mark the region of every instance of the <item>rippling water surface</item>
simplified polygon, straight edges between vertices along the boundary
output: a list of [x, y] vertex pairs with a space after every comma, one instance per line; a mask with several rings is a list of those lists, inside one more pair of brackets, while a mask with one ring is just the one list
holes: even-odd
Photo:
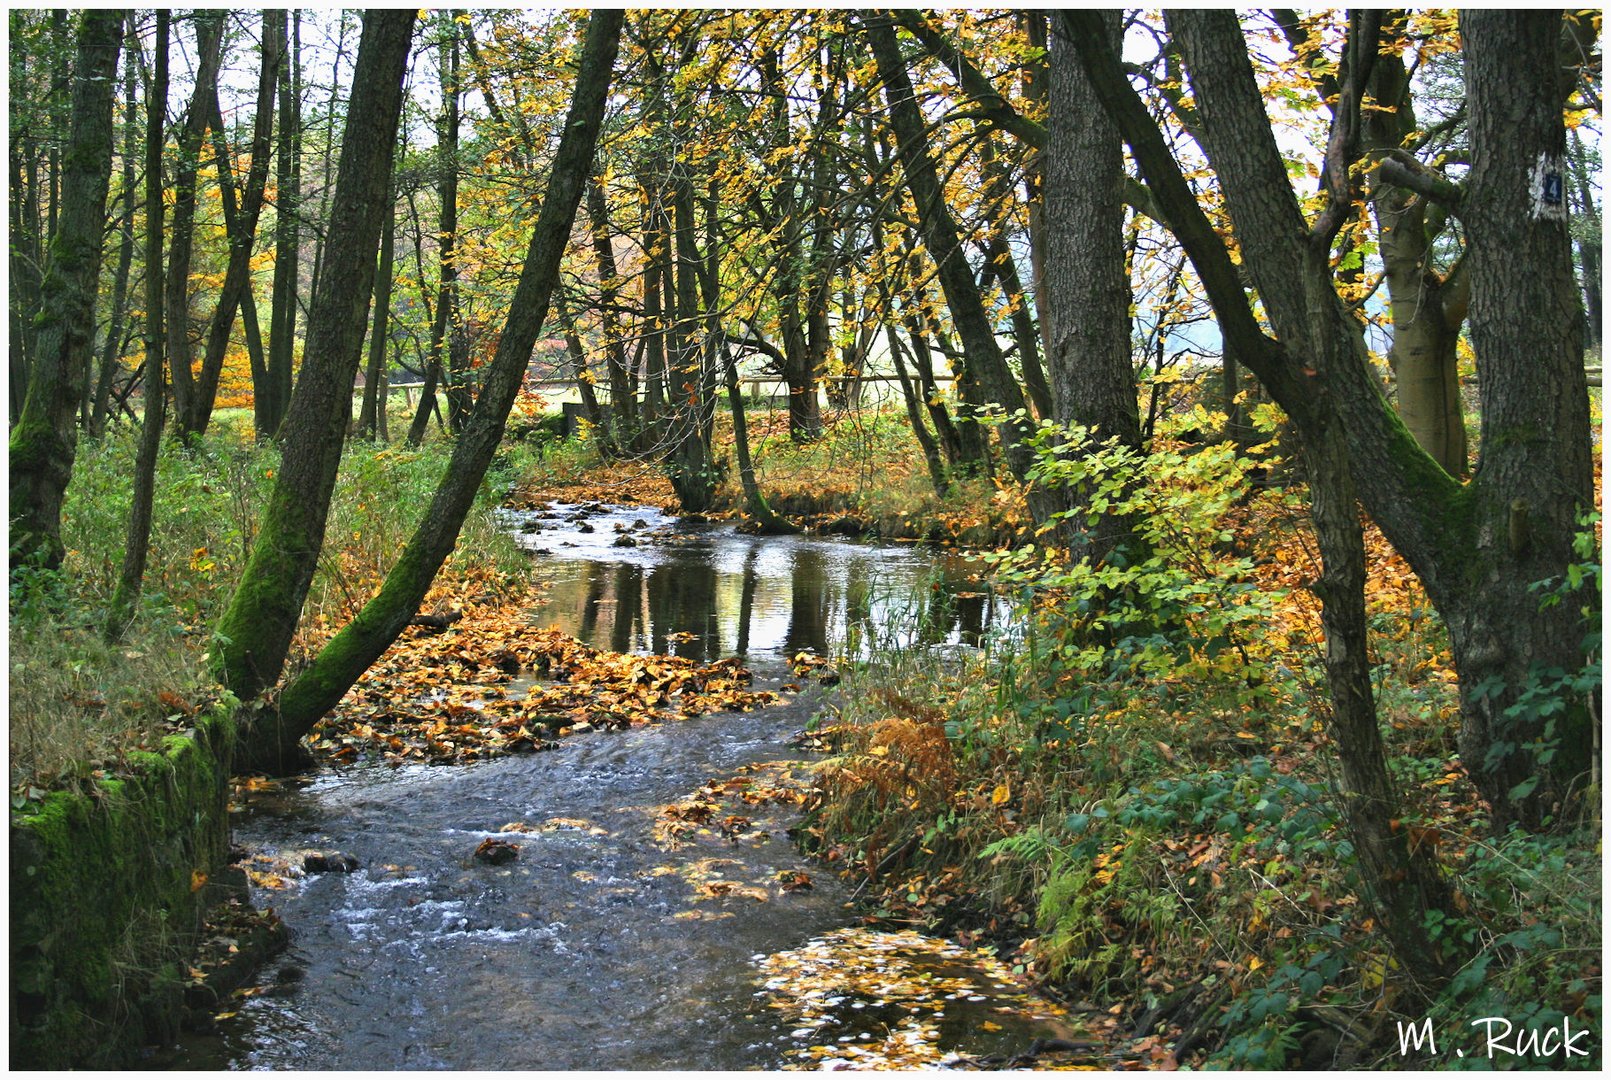
[[[304, 848], [338, 849], [359, 859], [358, 872], [304, 877], [284, 891], [256, 892], [256, 903], [275, 906], [294, 932], [292, 948], [262, 972], [260, 986], [212, 1036], [189, 1038], [174, 1064], [181, 1068], [464, 1069], [775, 1069], [826, 1037], [852, 1046], [883, 1039], [914, 1006], [870, 1001], [842, 991], [844, 1021], [778, 997], [808, 992], [777, 982], [775, 959], [856, 922], [845, 890], [831, 873], [801, 857], [786, 834], [793, 812], [775, 803], [742, 807], [751, 824], [736, 838], [712, 828], [672, 846], [656, 827], [658, 807], [686, 799], [712, 779], [767, 774], [756, 766], [801, 756], [788, 741], [822, 703], [810, 689], [779, 708], [568, 738], [554, 752], [461, 766], [321, 769], [307, 785], [256, 794], [236, 820], [236, 840], [256, 852], [291, 855]], [[533, 618], [611, 649], [678, 653], [704, 660], [739, 654], [774, 686], [793, 652], [884, 644], [952, 649], [976, 641], [1000, 613], [964, 567], [920, 551], [811, 538], [746, 538], [728, 526], [680, 524], [644, 508], [558, 506], [539, 514], [510, 514], [509, 523], [553, 579], [548, 603]], [[924, 1023], [950, 1010], [948, 1025], [922, 1027], [975, 1054], [1021, 1044], [1058, 1028], [994, 1003], [997, 983], [982, 970], [951, 1004], [924, 1003]], [[519, 858], [500, 867], [470, 857], [490, 836], [519, 844]], [[936, 954], [933, 963], [954, 979], [967, 963]], [[903, 960], [907, 979], [927, 980], [920, 958]], [[990, 1009], [991, 1028], [968, 1022], [969, 1009]]]

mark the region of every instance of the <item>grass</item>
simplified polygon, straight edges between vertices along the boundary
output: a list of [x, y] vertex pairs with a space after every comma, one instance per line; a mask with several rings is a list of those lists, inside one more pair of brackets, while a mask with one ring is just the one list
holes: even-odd
[[[252, 440], [249, 415], [242, 410], [224, 413], [198, 447], [186, 452], [167, 444], [159, 461], [149, 560], [140, 610], [122, 645], [108, 648], [99, 638], [121, 563], [129, 501], [135, 433], [121, 428], [99, 442], [82, 442], [63, 512], [64, 565], [59, 572], [13, 571], [10, 598], [11, 787], [14, 792], [73, 784], [97, 770], [117, 770], [131, 750], [150, 749], [217, 692], [207, 674], [209, 630], [228, 601], [247, 557], [279, 460], [277, 447]], [[351, 618], [375, 591], [406, 542], [446, 466], [451, 444], [435, 438], [419, 449], [354, 443], [344, 455], [327, 527], [326, 547], [310, 590], [291, 664]], [[505, 574], [525, 575], [527, 560], [491, 515], [513, 480], [507, 468], [488, 477], [443, 575], [491, 565]]]

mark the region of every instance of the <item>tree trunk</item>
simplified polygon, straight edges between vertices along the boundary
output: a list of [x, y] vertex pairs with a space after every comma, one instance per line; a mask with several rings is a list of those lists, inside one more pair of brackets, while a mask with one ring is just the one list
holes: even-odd
[[190, 330], [190, 280], [196, 209], [196, 186], [202, 144], [216, 104], [217, 78], [221, 57], [224, 13], [216, 11], [198, 12], [195, 17], [199, 62], [185, 125], [178, 137], [179, 161], [175, 181], [164, 317], [168, 346], [167, 358], [173, 383], [175, 421], [182, 425], [193, 411], [197, 385], [192, 371], [193, 351]]
[[[1122, 144], [1069, 43], [1069, 29], [1058, 20], [1052, 44], [1044, 200], [1046, 235], [1045, 303], [1054, 419], [1086, 428], [1098, 444], [1113, 440], [1120, 446], [1140, 450], [1141, 436], [1130, 344], [1130, 286], [1125, 255]], [[1077, 488], [1047, 496], [1077, 513], [1064, 521], [1062, 531], [1074, 558], [1099, 563], [1131, 536], [1132, 522], [1107, 514], [1094, 523], [1086, 518], [1090, 492]], [[1121, 44], [1121, 12], [1114, 10], [1097, 12], [1108, 47], [1117, 50]]]
[[686, 173], [690, 167], [685, 161], [674, 162], [670, 182], [675, 244], [674, 309], [668, 335], [668, 349], [672, 375], [671, 441], [668, 476], [684, 513], [703, 513], [712, 506], [718, 478], [709, 438], [709, 421], [713, 412], [706, 355], [699, 339], [700, 308], [697, 276], [702, 255], [697, 247], [691, 188]]
[[[1358, 326], [1342, 309], [1296, 205], [1234, 21], [1229, 15], [1179, 12], [1171, 19], [1195, 27], [1208, 21], [1216, 43], [1204, 71], [1193, 73], [1204, 128], [1214, 169], [1222, 181], [1243, 253], [1280, 340], [1265, 337], [1252, 315], [1237, 272], [1113, 55], [1083, 35], [1073, 39], [1096, 87], [1122, 130], [1158, 207], [1190, 254], [1230, 346], [1292, 418], [1301, 436], [1334, 418], [1347, 441], [1352, 473], [1367, 510], [1414, 569], [1449, 629], [1462, 695], [1461, 757], [1500, 823], [1560, 821], [1565, 797], [1578, 784], [1598, 732], [1585, 702], [1551, 684], [1546, 672], [1579, 670], [1584, 629], [1573, 603], [1542, 608], [1532, 583], [1566, 577], [1578, 512], [1592, 503], [1587, 401], [1567, 233], [1561, 222], [1534, 215], [1532, 190], [1515, 178], [1531, 176], [1540, 156], [1564, 143], [1556, 48], [1559, 14], [1473, 11], [1467, 18], [1466, 55], [1474, 169], [1459, 211], [1467, 217], [1472, 326], [1484, 393], [1482, 461], [1471, 484], [1459, 485], [1420, 448], [1386, 400], [1368, 362]], [[1517, 81], [1517, 71], [1550, 72], [1553, 77]], [[1217, 115], [1207, 101], [1229, 94]], [[1563, 716], [1539, 715], [1542, 702]], [[1597, 619], [1598, 596], [1587, 602]]]
[[590, 235], [600, 281], [599, 318], [605, 351], [607, 374], [611, 397], [611, 443], [630, 446], [634, 440], [637, 425], [636, 386], [627, 358], [616, 309], [619, 295], [617, 268], [609, 219], [607, 194], [600, 180], [592, 179], [588, 185], [586, 199]]
[[180, 435], [190, 437], [204, 435], [210, 419], [237, 312], [251, 303], [251, 259], [268, 177], [277, 71], [283, 57], [271, 29], [271, 21], [265, 13], [260, 75], [251, 151], [251, 162], [239, 206], [236, 201], [228, 143], [216, 94], [212, 103], [211, 122], [229, 253], [219, 299], [208, 330], [202, 364], [189, 412], [177, 418]]
[[893, 321], [888, 321], [885, 328], [891, 356], [900, 386], [910, 425], [923, 453], [934, 491], [942, 499], [948, 495], [950, 487], [938, 445], [923, 419], [921, 408], [918, 401], [919, 393], [912, 383], [903, 360], [903, 348]]
[[1602, 283], [1601, 258], [1602, 236], [1601, 220], [1594, 193], [1597, 177], [1591, 174], [1586, 152], [1576, 130], [1571, 131], [1572, 152], [1571, 156], [1573, 185], [1577, 212], [1581, 215], [1584, 224], [1574, 231], [1582, 267], [1582, 285], [1585, 314], [1585, 341], [1588, 349], [1597, 350], [1601, 347], [1602, 319]]
[[[1445, 905], [1444, 889], [1428, 852], [1409, 849], [1405, 834], [1390, 827], [1399, 814], [1399, 794], [1389, 778], [1371, 694], [1364, 601], [1364, 548], [1353, 484], [1354, 466], [1345, 428], [1347, 421], [1321, 403], [1308, 409], [1302, 429], [1303, 460], [1310, 475], [1311, 513], [1324, 566], [1319, 584], [1331, 703], [1330, 730], [1337, 743], [1345, 787], [1342, 793], [1364, 881], [1378, 907], [1382, 925], [1405, 967], [1436, 983], [1449, 969], [1425, 929], [1425, 911]], [[1276, 330], [1287, 346], [1307, 361], [1322, 387], [1337, 382], [1364, 362], [1361, 332], [1345, 313], [1330, 281], [1329, 235], [1309, 232], [1286, 183], [1236, 18], [1231, 12], [1170, 12], [1169, 25], [1185, 58], [1198, 105], [1205, 151], [1225, 184], [1228, 204]], [[1280, 202], [1270, 209], [1259, 201], [1271, 198], [1254, 180], [1269, 183], [1281, 169]], [[1345, 64], [1340, 80], [1344, 100], [1366, 74]], [[1376, 43], [1365, 39], [1359, 49], [1373, 59]]]
[[351, 414], [352, 390], [361, 354], [380, 231], [389, 208], [386, 201], [402, 103], [402, 84], [416, 12], [385, 9], [365, 14], [327, 239], [326, 270], [314, 297], [302, 369], [282, 430], [284, 451], [252, 551], [230, 604], [218, 624], [214, 662], [222, 682], [245, 702], [278, 680], [321, 549], [332, 491]]
[[[44, 135], [34, 129], [36, 109], [26, 108], [13, 113], [9, 151], [10, 195], [8, 210], [10, 226], [9, 248], [10, 286], [9, 308], [10, 344], [9, 373], [10, 396], [9, 411], [13, 426], [19, 419], [28, 391], [29, 375], [37, 347], [35, 324], [40, 308], [40, 288], [44, 259], [40, 230], [40, 204], [37, 163]], [[31, 56], [26, 49], [16, 47], [17, 38], [24, 25], [25, 13], [13, 9], [10, 13], [13, 47], [9, 58], [13, 88], [28, 85]], [[13, 105], [17, 105], [17, 90], [13, 90]]]
[[460, 310], [458, 280], [458, 206], [460, 99], [458, 24], [453, 11], [444, 12], [444, 37], [440, 55], [441, 89], [444, 110], [440, 128], [440, 157], [439, 192], [441, 215], [438, 237], [441, 262], [438, 295], [439, 310], [445, 308], [447, 313], [448, 371], [446, 394], [450, 429], [457, 435], [467, 419], [473, 399], [470, 387], [467, 340]]
[[[272, 438], [278, 433], [291, 397], [297, 317], [297, 300], [300, 251], [299, 218], [301, 203], [300, 181], [301, 119], [300, 104], [300, 12], [294, 16], [297, 28], [287, 62], [279, 73], [279, 132], [276, 163], [275, 267], [273, 276], [268, 359], [265, 382], [254, 387], [254, 425], [259, 438]], [[283, 48], [286, 32], [284, 12], [265, 11], [265, 19], [271, 22]]]
[[24, 562], [57, 567], [64, 553], [60, 533], [60, 512], [76, 452], [77, 415], [91, 359], [94, 315], [114, 139], [115, 72], [122, 41], [123, 11], [90, 8], [80, 16], [70, 126], [61, 185], [62, 216], [51, 246], [51, 259], [42, 284], [42, 307], [37, 329], [39, 350], [20, 419], [11, 433], [9, 447], [11, 536], [10, 555], [13, 567]]
[[[1010, 320], [1026, 390], [1039, 418], [1051, 418], [1054, 412], [1051, 386], [1041, 360], [1041, 344], [1051, 341], [1044, 326], [1037, 326], [1034, 305], [1038, 304], [1043, 312], [1041, 322], [1045, 321], [1046, 300], [1039, 292], [1032, 296], [1025, 289], [1007, 235], [1007, 208], [1012, 198], [1011, 175], [991, 149], [989, 143], [984, 143], [984, 161], [991, 188], [988, 232], [983, 246], [985, 273], [997, 280], [1010, 307]], [[1038, 217], [1045, 215], [1043, 206], [1037, 212]], [[1120, 145], [1114, 131], [1114, 146]], [[1100, 106], [1093, 104], [1100, 115]]]
[[389, 210], [382, 232], [376, 275], [373, 325], [370, 336], [369, 357], [365, 375], [365, 385], [356, 434], [367, 441], [375, 441], [385, 408], [384, 382], [385, 378], [385, 357], [391, 301], [396, 225], [395, 202], [388, 191], [387, 205]]
[[435, 315], [432, 321], [432, 333], [427, 365], [421, 389], [421, 398], [407, 435], [407, 444], [416, 447], [422, 444], [433, 411], [437, 409], [437, 387], [442, 378], [443, 368], [442, 357], [450, 315], [448, 306], [439, 290]]
[[[1458, 263], [1445, 280], [1430, 265], [1433, 238], [1429, 234], [1426, 198], [1384, 182], [1377, 171], [1371, 197], [1390, 300], [1394, 336], [1388, 358], [1395, 373], [1399, 411], [1405, 425], [1425, 450], [1454, 478], [1467, 474], [1467, 442], [1459, 385], [1456, 346], [1466, 312], [1466, 280]], [[1365, 143], [1377, 162], [1418, 130], [1410, 95], [1409, 74], [1400, 55], [1379, 56], [1374, 69], [1371, 90], [1375, 106], [1361, 115]]]
[[585, 418], [594, 430], [594, 437], [602, 450], [610, 446], [608, 429], [595, 390], [595, 380], [587, 361], [586, 351], [572, 318], [562, 298], [555, 298], [554, 303], [556, 319], [562, 330], [567, 350], [575, 373], [576, 383]]
[[[333, 150], [336, 144], [337, 115], [341, 105], [339, 76], [346, 49], [349, 11], [341, 9], [338, 14], [336, 44], [331, 65], [330, 95], [326, 113], [326, 129], [322, 157], [322, 174], [318, 190], [321, 202], [319, 219], [328, 225], [330, 218], [332, 168], [334, 164]], [[309, 288], [314, 295], [318, 294], [325, 261], [329, 228], [323, 231], [315, 230], [313, 255]]]
[[748, 438], [743, 398], [737, 375], [736, 362], [725, 342], [722, 348], [727, 396], [734, 427], [735, 453], [746, 510], [758, 533], [765, 535], [797, 534], [801, 529], [777, 515], [772, 509], [759, 488], [755, 476]]
[[[1542, 172], [1564, 174], [1565, 134], [1558, 77], [1558, 11], [1462, 10], [1472, 162], [1464, 215], [1471, 280], [1470, 333], [1477, 358], [1482, 425], [1480, 465], [1471, 485], [1471, 550], [1451, 552], [1466, 585], [1436, 598], [1449, 627], [1462, 693], [1461, 756], [1501, 821], [1517, 820], [1532, 829], [1563, 818], [1569, 794], [1582, 792], [1598, 741], [1598, 720], [1590, 700], [1563, 693], [1565, 709], [1556, 718], [1529, 704], [1529, 692], [1547, 688], [1551, 670], [1571, 673], [1584, 667], [1583, 638], [1600, 626], [1598, 594], [1546, 607], [1533, 583], [1561, 579], [1573, 562], [1578, 516], [1594, 507], [1588, 395], [1583, 364], [1582, 321], [1567, 221], [1541, 213], [1532, 188], [1517, 182], [1548, 161]], [[1578, 609], [1587, 602], [1592, 619], [1586, 625]]]
[[524, 268], [509, 305], [509, 314], [481, 393], [430, 505], [378, 595], [322, 649], [313, 662], [283, 689], [276, 711], [263, 711], [244, 749], [237, 752], [237, 771], [277, 768], [294, 750], [297, 742], [409, 624], [456, 539], [502, 436], [507, 416], [524, 378], [532, 350], [543, 323], [600, 128], [622, 20], [620, 11], [599, 11], [591, 15], [572, 101]]
[[153, 69], [146, 106], [145, 161], [146, 230], [143, 253], [145, 264], [144, 362], [146, 373], [145, 412], [135, 467], [130, 511], [119, 579], [109, 609], [104, 635], [108, 642], [119, 641], [134, 618], [148, 556], [156, 468], [163, 433], [166, 398], [164, 363], [162, 251], [164, 214], [162, 168], [165, 114], [168, 86], [169, 11], [157, 9]]
[[123, 153], [122, 193], [125, 201], [120, 230], [121, 236], [117, 268], [114, 280], [109, 325], [102, 349], [99, 373], [86, 424], [87, 434], [98, 438], [104, 433], [111, 397], [111, 389], [123, 343], [125, 319], [128, 313], [127, 295], [134, 247], [134, 229], [137, 144], [135, 117], [138, 107], [136, 75], [139, 44], [133, 25], [126, 27], [124, 92], [125, 96], [125, 139]]
[[1008, 369], [961, 246], [956, 224], [945, 202], [936, 166], [929, 152], [926, 127], [901, 56], [893, 25], [887, 16], [868, 14], [862, 20], [885, 92], [905, 179], [914, 199], [925, 245], [938, 266], [938, 276], [967, 361], [959, 377], [974, 380], [983, 399], [1006, 413], [999, 432], [1008, 466], [1016, 478], [1024, 479], [1034, 458], [1027, 443], [1034, 430], [1022, 392]]

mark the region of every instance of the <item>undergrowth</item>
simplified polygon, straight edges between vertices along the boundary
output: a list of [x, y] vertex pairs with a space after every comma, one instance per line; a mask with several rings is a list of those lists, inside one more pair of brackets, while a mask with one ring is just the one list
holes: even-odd
[[[119, 428], [102, 440], [81, 443], [63, 511], [62, 536], [68, 553], [59, 571], [14, 567], [10, 590], [10, 780], [14, 798], [118, 769], [130, 750], [155, 748], [163, 735], [187, 722], [215, 692], [207, 675], [206, 649], [212, 624], [227, 604], [245, 561], [280, 458], [275, 444], [254, 442], [247, 422], [219, 425], [191, 450], [167, 442], [159, 459], [149, 558], [139, 612], [121, 643], [108, 647], [100, 638], [122, 561], [136, 433]], [[326, 546], [308, 596], [291, 663], [345, 623], [372, 596], [409, 537], [447, 463], [451, 445], [438, 439], [419, 449], [351, 442], [342, 462], [327, 528]], [[508, 472], [489, 476], [443, 575], [447, 579], [470, 570], [524, 576], [527, 561], [490, 514], [512, 481]]]
[[[1473, 959], [1419, 1012], [1415, 972], [1400, 970], [1368, 904], [1339, 804], [1335, 749], [1326, 736], [1318, 602], [1302, 587], [1317, 571], [1298, 493], [1257, 487], [1270, 447], [1248, 454], [1169, 443], [1166, 433], [1149, 456], [1101, 448], [1062, 475], [1141, 524], [1146, 558], [1072, 568], [1037, 551], [1002, 559], [1000, 581], [1017, 592], [1015, 628], [972, 657], [847, 665], [847, 692], [829, 732], [839, 752], [823, 765], [806, 843], [859, 879], [881, 916], [993, 940], [1021, 975], [1100, 1002], [1124, 1001], [1161, 1062], [1242, 1068], [1428, 1066], [1427, 1056], [1399, 1056], [1399, 1025], [1431, 1018], [1442, 1038], [1481, 1048], [1468, 1022], [1501, 1015], [1518, 1029], [1591, 1031], [1590, 1056], [1470, 1057], [1472, 1065], [1598, 1065], [1600, 1019], [1598, 821], [1565, 835], [1491, 834], [1484, 808], [1452, 748], [1459, 707], [1445, 631], [1407, 568], [1373, 528], [1368, 535], [1373, 656], [1390, 770], [1402, 789], [1411, 843], [1431, 845], [1451, 885], [1452, 910], [1430, 913], [1432, 936], [1457, 938]], [[1583, 671], [1539, 693], [1598, 693], [1597, 635]], [[1598, 565], [1588, 564], [1577, 587], [1598, 589]]]

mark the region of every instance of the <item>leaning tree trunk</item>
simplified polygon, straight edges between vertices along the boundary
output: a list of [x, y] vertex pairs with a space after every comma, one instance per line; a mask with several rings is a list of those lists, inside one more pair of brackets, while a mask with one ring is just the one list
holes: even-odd
[[[237, 312], [251, 308], [251, 259], [266, 188], [269, 167], [277, 70], [282, 59], [279, 43], [271, 31], [272, 21], [265, 13], [260, 76], [248, 174], [237, 205], [229, 148], [221, 112], [215, 94], [210, 119], [229, 250], [225, 275], [206, 338], [203, 358], [189, 412], [178, 418], [179, 432], [186, 437], [203, 435], [210, 422]], [[255, 358], [254, 372], [263, 371], [260, 341], [252, 351]]]
[[37, 325], [38, 352], [20, 419], [9, 438], [11, 528], [10, 555], [12, 565], [35, 562], [54, 568], [64, 555], [60, 532], [60, 512], [76, 452], [77, 416], [91, 360], [95, 306], [114, 138], [115, 71], [122, 40], [123, 11], [90, 8], [80, 18], [70, 125], [61, 186], [62, 210], [42, 288], [42, 307]]
[[330, 219], [325, 271], [314, 297], [302, 368], [282, 430], [284, 451], [252, 551], [235, 593], [216, 629], [215, 666], [223, 683], [244, 702], [253, 698], [279, 678], [321, 550], [332, 492], [352, 409], [352, 389], [359, 364], [382, 224], [389, 209], [386, 200], [402, 102], [403, 77], [416, 12], [385, 9], [366, 13]]
[[[1227, 180], [1227, 202], [1280, 339], [1308, 365], [1317, 389], [1302, 414], [1303, 461], [1310, 474], [1311, 515], [1322, 556], [1322, 576], [1315, 589], [1321, 600], [1331, 712], [1328, 726], [1337, 746], [1345, 785], [1341, 794], [1366, 887], [1403, 965], [1434, 982], [1446, 972], [1445, 959], [1426, 931], [1425, 912], [1445, 906], [1445, 891], [1428, 851], [1408, 847], [1406, 834], [1391, 827], [1399, 813], [1399, 793], [1388, 774], [1371, 691], [1364, 606], [1364, 549], [1354, 485], [1357, 465], [1348, 441], [1347, 418], [1334, 408], [1325, 391], [1359, 372], [1364, 343], [1330, 283], [1329, 253], [1333, 230], [1310, 231], [1290, 194], [1272, 203], [1250, 183], [1285, 171], [1269, 130], [1239, 24], [1232, 12], [1168, 12], [1168, 23], [1187, 63], [1202, 119], [1202, 142], [1217, 173]], [[1342, 67], [1340, 97], [1356, 102], [1375, 51], [1374, 32], [1355, 23], [1348, 38], [1365, 61], [1352, 54]], [[1345, 177], [1350, 140], [1342, 119], [1335, 122], [1329, 162]], [[1349, 194], [1332, 189], [1335, 206]]]
[[507, 416], [524, 379], [531, 352], [543, 324], [582, 188], [588, 177], [618, 43], [622, 12], [599, 10], [590, 19], [573, 98], [525, 265], [509, 305], [509, 315], [479, 397], [426, 513], [379, 592], [280, 693], [276, 709], [264, 709], [236, 757], [236, 771], [274, 770], [296, 757], [297, 742], [342, 696], [408, 625], [453, 545], [502, 437]]
[[146, 377], [145, 412], [134, 472], [132, 497], [119, 580], [110, 605], [104, 636], [109, 643], [119, 640], [134, 618], [148, 556], [156, 467], [162, 439], [166, 401], [163, 325], [162, 226], [164, 216], [162, 166], [165, 115], [168, 85], [169, 12], [160, 8], [156, 13], [153, 71], [148, 92], [145, 143], [145, 185], [146, 231], [144, 243], [145, 281], [144, 349]]

